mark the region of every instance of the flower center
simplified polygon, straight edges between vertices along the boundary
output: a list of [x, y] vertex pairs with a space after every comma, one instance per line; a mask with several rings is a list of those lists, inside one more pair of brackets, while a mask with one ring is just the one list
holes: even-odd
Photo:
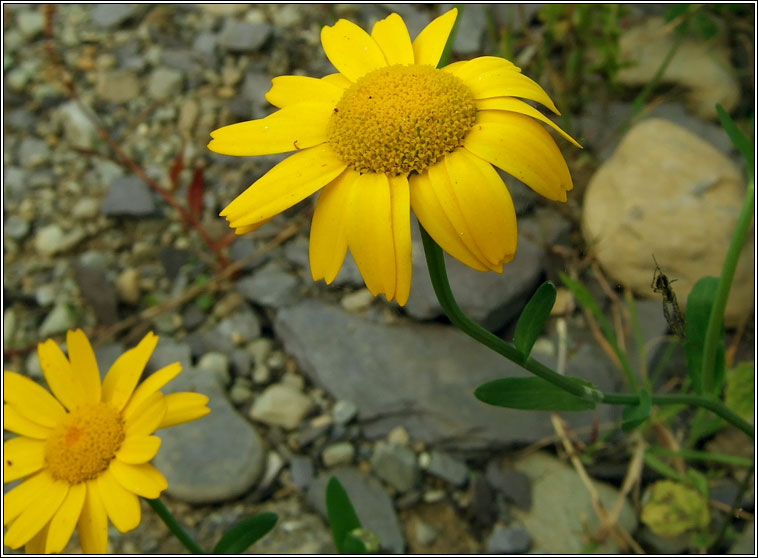
[[79, 408], [69, 413], [48, 440], [45, 449], [45, 461], [51, 475], [57, 480], [63, 480], [72, 485], [97, 478], [109, 466], [125, 437], [124, 422], [119, 413], [106, 403], [98, 403], [94, 405]]
[[365, 75], [344, 92], [331, 117], [328, 128], [329, 144], [342, 159], [360, 173], [371, 172], [393, 175], [406, 175], [413, 171], [420, 172], [460, 145], [465, 134], [474, 124], [477, 112], [472, 93], [459, 78], [430, 66], [410, 65], [395, 65], [375, 70]]

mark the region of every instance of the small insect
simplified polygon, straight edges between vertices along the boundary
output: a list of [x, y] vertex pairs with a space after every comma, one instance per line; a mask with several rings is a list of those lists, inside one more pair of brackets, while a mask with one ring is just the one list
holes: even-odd
[[654, 292], [662, 294], [663, 311], [664, 316], [672, 331], [682, 339], [685, 337], [684, 321], [684, 317], [679, 307], [675, 293], [671, 286], [675, 279], [671, 280], [662, 272], [654, 256], [655, 269], [651, 287]]

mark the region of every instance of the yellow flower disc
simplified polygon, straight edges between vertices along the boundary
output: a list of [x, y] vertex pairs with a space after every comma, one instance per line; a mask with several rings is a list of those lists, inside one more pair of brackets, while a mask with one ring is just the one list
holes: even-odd
[[328, 128], [329, 144], [342, 159], [360, 173], [371, 172], [393, 175], [406, 175], [413, 171], [420, 172], [460, 145], [465, 134], [474, 124], [477, 111], [473, 95], [460, 79], [453, 75], [428, 66], [413, 65], [409, 66], [395, 65], [377, 69], [367, 74], [346, 90], [331, 116]]
[[97, 478], [109, 466], [125, 437], [124, 422], [119, 413], [106, 403], [98, 403], [94, 405], [79, 408], [69, 413], [48, 440], [45, 449], [45, 458], [48, 469], [53, 478], [75, 484]]

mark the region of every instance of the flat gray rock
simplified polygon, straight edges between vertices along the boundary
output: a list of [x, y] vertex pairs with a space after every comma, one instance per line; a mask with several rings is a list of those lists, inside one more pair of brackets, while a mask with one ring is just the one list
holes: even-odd
[[111, 182], [105, 199], [101, 205], [101, 212], [107, 216], [129, 216], [140, 217], [154, 214], [156, 207], [151, 191], [143, 181], [135, 176], [126, 176], [117, 178]]
[[211, 413], [195, 421], [158, 431], [157, 435], [162, 439], [161, 447], [153, 462], [168, 480], [167, 494], [186, 502], [197, 504], [221, 502], [239, 497], [253, 488], [263, 473], [266, 453], [263, 441], [253, 426], [237, 413], [226, 397], [225, 391], [212, 373], [196, 368], [184, 369], [162, 392], [194, 391], [208, 395]]
[[[517, 442], [529, 443], [553, 432], [548, 413], [512, 410], [485, 405], [476, 399], [471, 392], [481, 383], [502, 377], [529, 376], [528, 372], [474, 341], [451, 326], [399, 322], [391, 324], [379, 323], [343, 310], [338, 306], [314, 300], [307, 300], [279, 311], [274, 322], [277, 337], [283, 341], [285, 350], [296, 358], [302, 369], [316, 385], [322, 387], [335, 397], [352, 401], [357, 405], [365, 434], [372, 438], [384, 437], [394, 426], [403, 425], [413, 439], [435, 444], [443, 442], [450, 448], [487, 448]], [[614, 389], [618, 374], [599, 350], [584, 344], [567, 363], [567, 373], [581, 377], [606, 390]], [[594, 416], [592, 412], [563, 414], [573, 427], [591, 425]], [[598, 419], [602, 422], [615, 416], [618, 411], [604, 405], [598, 408]]]
[[297, 298], [299, 289], [299, 281], [296, 276], [288, 272], [279, 264], [275, 262], [271, 262], [253, 272], [251, 276], [243, 278], [236, 283], [236, 290], [248, 300], [257, 304], [276, 308], [287, 305]]
[[261, 47], [273, 30], [270, 25], [266, 23], [251, 23], [228, 20], [220, 34], [219, 39], [220, 46], [226, 50], [240, 52], [249, 52], [254, 51]]
[[135, 15], [135, 6], [131, 4], [102, 3], [94, 6], [91, 13], [91, 20], [96, 26], [111, 29], [119, 26]]
[[326, 517], [325, 497], [327, 484], [332, 475], [337, 478], [347, 493], [363, 527], [372, 531], [377, 535], [381, 543], [381, 548], [394, 553], [403, 553], [405, 548], [405, 541], [391, 499], [384, 490], [378, 480], [352, 467], [339, 467], [317, 477], [310, 486], [307, 495], [307, 500], [322, 516]]

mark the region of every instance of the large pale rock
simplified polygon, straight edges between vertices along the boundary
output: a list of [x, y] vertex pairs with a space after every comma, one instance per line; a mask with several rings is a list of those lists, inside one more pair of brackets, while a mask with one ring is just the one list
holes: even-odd
[[[745, 190], [744, 181], [738, 169], [728, 158], [693, 134], [667, 120], [649, 119], [638, 124], [624, 137], [615, 153], [592, 177], [585, 195], [582, 222], [583, 233], [603, 268], [614, 280], [630, 287], [639, 295], [655, 298], [661, 297], [650, 288], [655, 269], [653, 254], [672, 284], [680, 305], [684, 309], [689, 292], [696, 281], [706, 275], [719, 276], [742, 203]], [[748, 240], [739, 262], [726, 309], [726, 324], [734, 324], [752, 312], [754, 285], [753, 240]]]
[[[688, 97], [693, 109], [701, 116], [716, 119], [715, 104], [720, 103], [728, 112], [735, 107], [739, 98], [739, 88], [735, 73], [730, 63], [729, 51], [718, 35], [707, 41], [694, 38], [687, 38], [683, 40], [661, 78], [661, 82], [680, 84], [689, 90]], [[623, 67], [618, 73], [617, 78], [620, 84], [639, 86], [647, 85], [656, 73], [672, 47], [676, 39], [675, 31], [667, 25], [663, 18], [658, 17], [648, 19], [642, 24], [624, 32], [619, 39], [620, 58], [631, 65]]]

